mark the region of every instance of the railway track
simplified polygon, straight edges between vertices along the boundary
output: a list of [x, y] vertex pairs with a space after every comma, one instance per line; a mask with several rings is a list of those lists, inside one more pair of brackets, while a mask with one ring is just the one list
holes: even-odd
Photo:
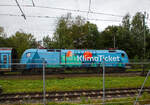
[[[80, 77], [97, 77], [102, 76], [102, 73], [91, 73], [93, 74], [89, 73], [63, 73], [59, 74], [46, 74], [46, 77], [49, 78], [65, 78]], [[6, 75], [1, 75], [0, 78], [18, 78], [16, 79], [21, 78], [32, 78], [36, 79], [41, 78], [42, 74], [31, 74], [27, 75], [26, 73], [26, 75], [18, 74], [4, 74]], [[130, 71], [132, 72], [118, 73], [106, 73], [106, 75], [104, 76], [108, 77], [106, 76], [111, 77], [112, 77], [125, 76], [123, 77], [128, 76], [132, 76], [130, 77], [135, 76], [141, 76], [142, 72], [136, 71], [138, 72]]]
[[[82, 97], [89, 99], [102, 99], [103, 93], [103, 91], [101, 90], [81, 90], [79, 91], [70, 91], [54, 92], [46, 92], [46, 100], [49, 101], [64, 101], [81, 100], [82, 98]], [[10, 102], [16, 102], [20, 101], [18, 102], [29, 101], [38, 101], [43, 99], [43, 93], [41, 92], [36, 92], [32, 93], [21, 93], [5, 94], [1, 94], [0, 97], [0, 101], [1, 103]], [[141, 88], [117, 88], [119, 89], [115, 88], [117, 89], [106, 89], [105, 93], [106, 99], [120, 98], [123, 97], [132, 97], [137, 95], [140, 89]], [[143, 89], [143, 92], [147, 92], [150, 93], [150, 87], [147, 87]]]

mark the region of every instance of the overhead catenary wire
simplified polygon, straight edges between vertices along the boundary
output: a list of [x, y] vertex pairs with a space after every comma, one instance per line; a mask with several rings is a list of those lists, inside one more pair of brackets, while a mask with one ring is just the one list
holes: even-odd
[[[57, 17], [47, 16], [38, 16], [30, 15], [26, 15], [26, 17], [35, 18], [48, 18], [57, 19], [61, 17]], [[114, 20], [100, 19], [96, 19], [88, 18], [88, 20], [99, 21], [107, 21], [111, 22], [109, 21], [114, 22], [121, 22], [121, 20]], [[0, 16], [8, 16], [21, 17], [23, 15], [13, 14], [0, 14]]]
[[[58, 17], [46, 16], [36, 16], [30, 15], [26, 15], [26, 17], [37, 18], [54, 18], [52, 19], [56, 18], [60, 18]], [[13, 14], [0, 14], [2, 16], [8, 16], [21, 17], [23, 15]]]
[[[86, 10], [82, 10], [72, 9], [62, 8], [52, 7], [48, 6], [44, 6], [36, 5], [35, 8], [44, 8], [42, 9], [46, 8], [44, 9], [49, 9], [60, 10], [65, 11], [76, 12], [85, 13], [89, 12]], [[94, 14], [100, 15], [104, 15], [116, 17], [120, 17], [121, 18], [125, 16], [119, 15], [108, 13], [99, 12], [93, 11], [90, 10], [89, 13]], [[21, 5], [19, 6], [26, 7], [33, 7], [33, 5]], [[0, 5], [1, 6], [18, 6], [16, 5]]]
[[121, 22], [121, 20], [111, 20], [107, 19], [109, 20], [105, 19], [96, 19], [88, 18], [88, 20], [95, 21], [102, 21], [115, 22]]

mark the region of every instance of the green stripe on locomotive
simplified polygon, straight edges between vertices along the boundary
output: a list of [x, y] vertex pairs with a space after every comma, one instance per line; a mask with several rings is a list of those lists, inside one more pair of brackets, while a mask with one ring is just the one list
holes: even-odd
[[66, 66], [67, 67], [74, 67], [74, 66], [76, 67], [80, 67], [82, 64], [82, 62], [77, 60], [77, 58], [76, 54], [71, 55], [73, 56], [67, 57], [66, 54], [62, 54], [61, 57], [61, 64]]

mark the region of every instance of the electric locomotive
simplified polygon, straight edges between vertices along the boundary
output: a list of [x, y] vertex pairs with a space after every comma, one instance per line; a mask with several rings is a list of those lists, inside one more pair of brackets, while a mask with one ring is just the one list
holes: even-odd
[[91, 68], [89, 69], [96, 68], [101, 68], [103, 64], [103, 62], [107, 70], [117, 70], [124, 71], [128, 66], [129, 62], [127, 54], [122, 50], [93, 50], [69, 49], [27, 49], [23, 54], [21, 58], [20, 64], [25, 66], [23, 66], [25, 70], [38, 69], [42, 68], [44, 63], [46, 68], [55, 69], [63, 68], [67, 69], [80, 68]]

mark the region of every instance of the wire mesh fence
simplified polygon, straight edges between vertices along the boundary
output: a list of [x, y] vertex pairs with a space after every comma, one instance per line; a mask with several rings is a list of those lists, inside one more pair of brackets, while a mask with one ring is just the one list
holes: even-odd
[[[128, 64], [115, 62], [111, 63], [106, 62], [96, 63], [83, 62], [83, 63], [78, 62], [74, 62], [50, 63], [42, 59], [36, 59], [29, 63], [23, 64], [20, 60], [16, 61], [15, 59], [16, 63], [0, 63], [0, 67], [5, 67], [5, 69], [0, 68], [4, 74], [0, 76], [1, 80], [0, 79], [0, 84], [2, 88], [4, 93], [8, 93], [29, 92], [43, 92], [43, 100], [45, 104], [50, 100], [46, 95], [47, 92], [54, 91], [62, 91], [87, 90], [103, 90], [103, 95], [104, 95], [104, 91], [105, 91], [107, 95], [106, 89], [127, 88], [138, 88], [138, 90], [135, 95], [130, 95], [123, 97], [118, 95], [118, 98], [122, 98], [120, 100], [114, 97], [114, 96], [102, 96], [98, 98], [94, 98], [102, 101], [101, 102], [101, 104], [111, 104], [133, 104], [144, 81], [147, 74], [150, 69], [150, 62], [146, 61], [147, 62], [133, 62], [133, 61]], [[140, 101], [145, 99], [148, 104], [149, 102], [149, 91], [143, 90], [142, 89], [142, 93], [139, 98], [138, 103], [143, 103], [146, 101]], [[143, 87], [145, 88], [149, 88], [150, 86], [150, 80], [149, 75]], [[98, 71], [102, 71], [103, 72], [91, 72], [87, 75], [85, 75], [89, 70], [94, 71], [93, 68], [94, 69]], [[94, 99], [91, 97], [87, 99], [85, 97], [85, 102], [89, 102], [87, 101]], [[10, 67], [12, 71], [7, 71], [6, 69]], [[104, 68], [106, 72], [108, 70], [104, 76], [103, 73]], [[123, 101], [122, 103], [122, 100], [128, 100], [130, 97], [130, 101]], [[73, 77], [75, 72], [78, 76]], [[37, 75], [32, 75], [32, 73], [37, 73]], [[82, 96], [80, 96], [80, 101], [82, 101]], [[140, 75], [143, 74], [143, 69], [145, 75]], [[71, 70], [69, 73], [66, 71]], [[84, 74], [83, 75], [79, 75], [80, 73]], [[54, 76], [52, 72], [56, 72], [54, 74]], [[118, 100], [115, 103], [114, 100]], [[74, 71], [75, 71], [78, 70], [78, 73]], [[111, 71], [117, 71], [118, 72], [113, 72]], [[114, 92], [116, 92], [117, 93], [118, 92], [114, 90]], [[54, 59], [54, 61], [56, 60], [58, 59]], [[84, 72], [80, 72], [83, 70]], [[95, 75], [92, 74], [97, 74]]]

